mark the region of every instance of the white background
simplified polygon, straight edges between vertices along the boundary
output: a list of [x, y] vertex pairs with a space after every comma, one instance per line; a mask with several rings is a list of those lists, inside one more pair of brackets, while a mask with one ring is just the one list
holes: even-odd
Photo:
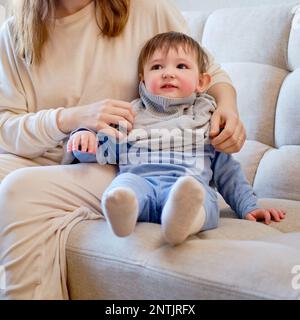
[[225, 7], [235, 7], [252, 6], [268, 4], [272, 5], [290, 3], [300, 3], [300, 0], [243, 0], [169, 0], [174, 3], [175, 3], [180, 10], [185, 11], [201, 10], [205, 11], [209, 11], [220, 8]]

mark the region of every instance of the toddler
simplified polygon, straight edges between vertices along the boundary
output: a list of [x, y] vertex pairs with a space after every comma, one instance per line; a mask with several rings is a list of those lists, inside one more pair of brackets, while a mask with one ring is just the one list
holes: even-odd
[[208, 60], [206, 53], [194, 39], [182, 33], [169, 32], [157, 35], [147, 42], [140, 53], [138, 70], [140, 78], [139, 92], [140, 98], [132, 102], [133, 109], [136, 114], [134, 125], [129, 133], [120, 122], [116, 136], [107, 135], [104, 130], [95, 133], [87, 128], [80, 128], [72, 133], [67, 144], [67, 151], [65, 163], [80, 162], [93, 162], [118, 164], [119, 172], [103, 195], [101, 204], [103, 213], [113, 233], [121, 237], [130, 235], [133, 231], [137, 221], [160, 223], [165, 240], [172, 245], [181, 244], [189, 235], [217, 227], [219, 218], [219, 212], [216, 189], [240, 218], [251, 220], [263, 220], [268, 224], [272, 218], [277, 222], [285, 217], [285, 212], [273, 208], [266, 210], [259, 208], [253, 190], [247, 181], [238, 162], [228, 154], [217, 152], [210, 143], [209, 136], [210, 119], [216, 107], [215, 101], [206, 93], [211, 80], [210, 75], [206, 72]]

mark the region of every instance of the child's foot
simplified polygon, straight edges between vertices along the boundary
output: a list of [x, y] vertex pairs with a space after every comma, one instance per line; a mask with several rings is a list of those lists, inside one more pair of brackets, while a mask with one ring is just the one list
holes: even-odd
[[167, 201], [163, 209], [162, 214], [161, 221], [163, 234], [167, 242], [173, 245], [181, 244], [189, 235], [194, 234], [200, 231], [205, 221], [205, 211], [203, 207], [203, 203], [205, 195], [205, 191], [201, 184], [197, 180], [190, 176], [179, 178], [172, 188]]
[[138, 215], [138, 203], [136, 197], [134, 193], [131, 189], [127, 188], [116, 188], [109, 192], [106, 196], [102, 203], [103, 213], [114, 234], [120, 237], [125, 237], [131, 234], [135, 227], [137, 221]]

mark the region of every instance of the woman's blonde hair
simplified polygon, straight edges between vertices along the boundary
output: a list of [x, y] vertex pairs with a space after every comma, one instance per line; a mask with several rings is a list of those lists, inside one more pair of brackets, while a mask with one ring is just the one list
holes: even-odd
[[[42, 50], [44, 45], [48, 39], [49, 35], [49, 31], [53, 25], [55, 14], [55, 4], [58, 0], [14, 0], [12, 9], [12, 13], [14, 17], [13, 30], [13, 35], [16, 47], [17, 54], [24, 58], [29, 63], [34, 63], [38, 64], [42, 58]], [[129, 14], [130, 0], [94, 0], [97, 14], [95, 18], [103, 36], [116, 37], [122, 32], [128, 20]]]

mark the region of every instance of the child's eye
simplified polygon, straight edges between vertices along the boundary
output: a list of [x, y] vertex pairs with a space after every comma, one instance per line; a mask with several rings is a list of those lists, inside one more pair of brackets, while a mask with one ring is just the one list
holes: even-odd
[[162, 69], [162, 65], [156, 64], [152, 66], [151, 69], [152, 70], [158, 70]]
[[177, 65], [177, 68], [180, 69], [188, 69], [188, 66], [187, 65], [182, 63], [182, 64]]

